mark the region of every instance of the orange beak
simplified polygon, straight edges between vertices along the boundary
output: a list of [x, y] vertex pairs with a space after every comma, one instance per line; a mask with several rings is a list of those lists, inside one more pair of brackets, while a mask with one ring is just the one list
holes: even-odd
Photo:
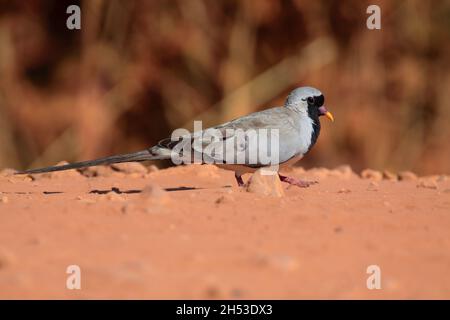
[[324, 115], [325, 116], [330, 120], [333, 122], [334, 122], [334, 117], [331, 112], [328, 111], [325, 106], [322, 106], [318, 108], [320, 113], [320, 115]]
[[327, 111], [325, 114], [326, 117], [333, 122], [334, 122], [334, 118], [331, 112]]

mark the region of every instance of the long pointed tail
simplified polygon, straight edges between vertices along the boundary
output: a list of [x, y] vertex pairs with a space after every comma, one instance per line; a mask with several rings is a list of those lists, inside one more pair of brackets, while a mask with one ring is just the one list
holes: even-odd
[[16, 174], [30, 174], [43, 173], [73, 169], [77, 169], [82, 168], [100, 165], [104, 165], [116, 163], [131, 162], [135, 162], [151, 160], [157, 160], [167, 158], [160, 155], [154, 154], [151, 149], [133, 153], [121, 155], [117, 155], [93, 160], [64, 165], [58, 166], [54, 166], [17, 172]]

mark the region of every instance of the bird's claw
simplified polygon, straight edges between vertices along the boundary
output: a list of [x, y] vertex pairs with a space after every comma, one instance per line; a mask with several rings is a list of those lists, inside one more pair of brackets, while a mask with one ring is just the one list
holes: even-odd
[[306, 188], [310, 186], [318, 183], [318, 181], [308, 181], [294, 178], [285, 176], [279, 175], [281, 181], [285, 182], [291, 185], [294, 185], [302, 188]]

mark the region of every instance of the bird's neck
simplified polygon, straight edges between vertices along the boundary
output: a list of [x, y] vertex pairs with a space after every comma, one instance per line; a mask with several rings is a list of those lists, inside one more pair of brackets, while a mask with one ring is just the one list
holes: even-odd
[[294, 106], [288, 105], [286, 107], [292, 111], [293, 111], [298, 120], [298, 126], [300, 141], [298, 141], [299, 146], [298, 153], [305, 154], [313, 147], [317, 140], [320, 132], [320, 128], [319, 113], [318, 109], [313, 107], [308, 107], [307, 110], [298, 108]]
[[312, 120], [312, 124], [311, 141], [308, 151], [313, 147], [317, 140], [319, 136], [321, 127], [319, 117], [319, 112], [317, 108], [313, 107], [308, 107], [308, 117]]
[[306, 112], [296, 112], [296, 116], [298, 120], [296, 121], [298, 130], [298, 135], [299, 139], [297, 142], [298, 148], [297, 153], [303, 155], [307, 153], [312, 147], [315, 143], [318, 137], [320, 130], [320, 123], [318, 117], [312, 117]]

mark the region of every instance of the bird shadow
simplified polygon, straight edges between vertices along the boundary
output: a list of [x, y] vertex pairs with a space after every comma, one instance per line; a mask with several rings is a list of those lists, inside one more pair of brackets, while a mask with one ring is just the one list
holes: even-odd
[[[141, 189], [121, 190], [117, 187], [113, 187], [113, 188], [105, 190], [100, 190], [96, 189], [89, 192], [91, 194], [98, 194], [102, 195], [111, 193], [122, 194], [138, 194], [143, 192], [143, 190]], [[204, 190], [208, 188], [204, 188], [190, 187], [182, 186], [180, 187], [164, 188], [165, 191], [170, 192], [188, 191], [197, 190]], [[231, 188], [231, 186], [230, 185], [226, 185], [219, 188]]]
[[[122, 194], [139, 194], [145, 191], [141, 189], [121, 190], [115, 186], [110, 189], [103, 190], [95, 189], [88, 192], [90, 194], [94, 194], [103, 195], [111, 193]], [[190, 191], [197, 190], [205, 190], [211, 188], [206, 188], [190, 187], [182, 186], [180, 187], [174, 187], [164, 188], [165, 191], [170, 192]], [[42, 194], [45, 195], [54, 195], [63, 194], [66, 192], [60, 191], [43, 191]], [[19, 195], [34, 194], [34, 192], [1, 192], [7, 194], [17, 194]], [[230, 188], [233, 186], [225, 185], [218, 188]]]
[[[122, 194], [138, 194], [143, 192], [143, 190], [141, 189], [121, 190], [117, 187], [113, 187], [113, 188], [105, 190], [100, 190], [98, 189], [92, 190], [88, 193], [91, 194], [98, 194], [102, 195], [111, 193]], [[180, 191], [201, 190], [205, 188], [187, 187], [181, 186], [183, 187], [164, 188], [165, 191], [170, 192]]]

